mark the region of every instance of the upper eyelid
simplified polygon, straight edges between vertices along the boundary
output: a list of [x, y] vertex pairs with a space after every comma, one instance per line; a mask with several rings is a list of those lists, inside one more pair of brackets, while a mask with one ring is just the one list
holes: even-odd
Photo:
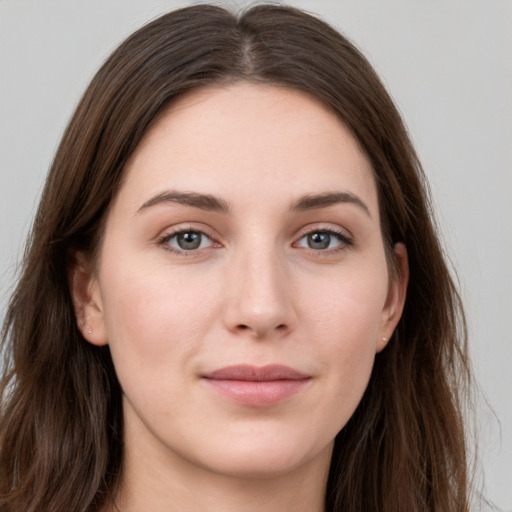
[[192, 225], [195, 223], [183, 223], [176, 226], [169, 227], [161, 231], [161, 233], [156, 238], [161, 239], [169, 237], [170, 238], [178, 234], [186, 232], [196, 232], [201, 233], [211, 239], [215, 239], [215, 235], [213, 230], [204, 225], [196, 226]]
[[[168, 228], [162, 231], [154, 240], [155, 245], [169, 251], [185, 256], [192, 256], [200, 253], [204, 250], [213, 247], [223, 245], [204, 228], [199, 229], [190, 225], [179, 225], [175, 227]], [[209, 247], [207, 247], [189, 250], [183, 250], [174, 246], [169, 243], [172, 239], [181, 233], [185, 233], [188, 232], [195, 232], [200, 233], [210, 241]]]
[[[176, 228], [178, 229], [166, 231], [156, 239], [156, 245], [171, 253], [173, 253], [181, 257], [194, 257], [203, 254], [205, 250], [210, 249], [220, 244], [211, 236], [202, 229], [186, 228]], [[171, 245], [169, 242], [181, 233], [185, 233], [187, 232], [195, 232], [200, 233], [206, 237], [207, 237], [210, 242], [208, 247], [187, 250]]]
[[194, 229], [186, 229], [184, 230], [180, 230], [172, 232], [172, 231], [168, 233], [163, 235], [160, 239], [161, 240], [170, 240], [183, 233], [193, 232], [195, 233], [199, 233], [207, 238], [213, 242], [213, 240], [211, 236], [207, 233], [203, 231]]
[[[189, 223], [185, 222], [167, 228], [161, 231], [157, 238], [160, 241], [164, 239], [169, 239], [178, 234], [189, 231], [198, 232], [206, 236], [214, 242], [221, 243], [222, 237], [218, 235], [217, 231], [205, 224], [192, 222]], [[315, 223], [309, 223], [295, 232], [292, 243], [293, 245], [308, 234], [316, 232], [329, 232], [344, 237], [351, 241], [355, 240], [353, 234], [346, 228], [340, 225], [326, 222], [317, 222]]]
[[354, 237], [352, 233], [348, 229], [341, 226], [337, 224], [333, 224], [325, 223], [319, 222], [321, 223], [312, 223], [307, 225], [300, 229], [297, 233], [296, 238], [299, 239], [308, 234], [316, 232], [333, 232], [331, 233], [342, 235], [349, 239], [353, 239]]
[[[312, 228], [304, 230], [295, 237], [292, 247], [306, 251], [313, 251], [313, 253], [319, 256], [328, 257], [357, 246], [354, 236], [347, 230], [338, 225], [334, 226], [330, 224], [330, 227], [318, 225], [310, 227]], [[298, 244], [303, 238], [315, 232], [322, 232], [331, 234], [338, 238], [340, 243], [338, 247], [322, 250], [305, 247], [300, 247]]]

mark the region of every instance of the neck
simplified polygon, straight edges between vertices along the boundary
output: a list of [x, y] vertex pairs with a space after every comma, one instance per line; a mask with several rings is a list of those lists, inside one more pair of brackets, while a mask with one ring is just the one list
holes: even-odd
[[165, 486], [153, 485], [144, 489], [129, 487], [127, 479], [116, 498], [115, 504], [111, 510], [117, 512], [141, 512], [147, 510], [159, 512], [254, 512], [264, 510], [268, 512], [286, 512], [292, 510], [296, 512], [324, 512], [324, 492], [318, 492], [318, 489], [311, 489], [310, 481], [304, 480], [302, 486], [295, 482], [284, 482], [282, 478], [256, 482], [247, 482], [217, 479], [212, 481], [207, 485], [199, 485], [174, 481]]
[[324, 512], [325, 491], [332, 448], [330, 445], [310, 463], [282, 474], [247, 475], [243, 477], [215, 473], [205, 468], [200, 468], [183, 459], [153, 454], [127, 451], [119, 488], [114, 501], [104, 512], [140, 512], [148, 510], [155, 512], [257, 512], [283, 512], [292, 510], [296, 512]]

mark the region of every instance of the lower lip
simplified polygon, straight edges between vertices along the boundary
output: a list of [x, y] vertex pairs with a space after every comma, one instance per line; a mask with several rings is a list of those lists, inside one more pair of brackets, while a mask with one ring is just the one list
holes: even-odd
[[260, 381], [221, 380], [215, 379], [203, 379], [206, 383], [216, 391], [239, 404], [256, 407], [267, 407], [276, 405], [299, 392], [309, 381], [309, 377], [304, 379], [290, 380]]

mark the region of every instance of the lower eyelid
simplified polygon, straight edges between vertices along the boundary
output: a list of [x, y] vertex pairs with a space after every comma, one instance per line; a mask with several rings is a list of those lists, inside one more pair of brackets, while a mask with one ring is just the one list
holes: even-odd
[[336, 230], [332, 228], [316, 228], [303, 233], [297, 238], [293, 245], [297, 244], [301, 240], [305, 237], [315, 233], [325, 233], [336, 238], [340, 243], [346, 246], [349, 245], [353, 245], [354, 243], [352, 236], [351, 236], [346, 233]]
[[[156, 241], [157, 245], [166, 246], [165, 249], [178, 253], [190, 256], [204, 249], [221, 247], [224, 246], [204, 229], [198, 228], [191, 226], [183, 226], [162, 235]], [[320, 227], [315, 229], [311, 229], [301, 234], [291, 246], [302, 248], [319, 253], [333, 253], [337, 251], [342, 250], [355, 245], [354, 241], [352, 236], [344, 232], [328, 227]], [[169, 244], [172, 239], [182, 233], [188, 232], [193, 232], [198, 233], [205, 237], [209, 242], [207, 247], [199, 247], [196, 249], [182, 249], [173, 245]], [[335, 238], [339, 242], [337, 246], [332, 248], [318, 249], [298, 245], [302, 239], [314, 233], [326, 233]]]
[[[183, 257], [191, 257], [198, 256], [206, 251], [223, 247], [222, 243], [218, 242], [218, 237], [208, 232], [210, 231], [202, 227], [197, 227], [185, 224], [177, 227], [166, 232], [155, 240], [156, 245], [173, 254]], [[174, 238], [183, 233], [187, 233], [188, 232], [194, 232], [202, 235], [203, 239], [201, 240], [200, 247], [187, 249], [180, 248], [177, 242], [170, 243]], [[201, 247], [204, 243], [206, 246]]]

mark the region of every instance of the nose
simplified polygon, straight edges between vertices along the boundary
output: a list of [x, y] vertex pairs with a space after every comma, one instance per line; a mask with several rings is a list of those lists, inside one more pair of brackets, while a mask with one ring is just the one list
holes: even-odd
[[286, 335], [294, 329], [297, 318], [293, 302], [293, 284], [287, 271], [285, 263], [271, 250], [261, 250], [241, 255], [230, 264], [226, 281], [226, 293], [227, 299], [224, 312], [224, 322], [226, 327], [230, 332], [246, 335], [256, 339], [276, 338]]

